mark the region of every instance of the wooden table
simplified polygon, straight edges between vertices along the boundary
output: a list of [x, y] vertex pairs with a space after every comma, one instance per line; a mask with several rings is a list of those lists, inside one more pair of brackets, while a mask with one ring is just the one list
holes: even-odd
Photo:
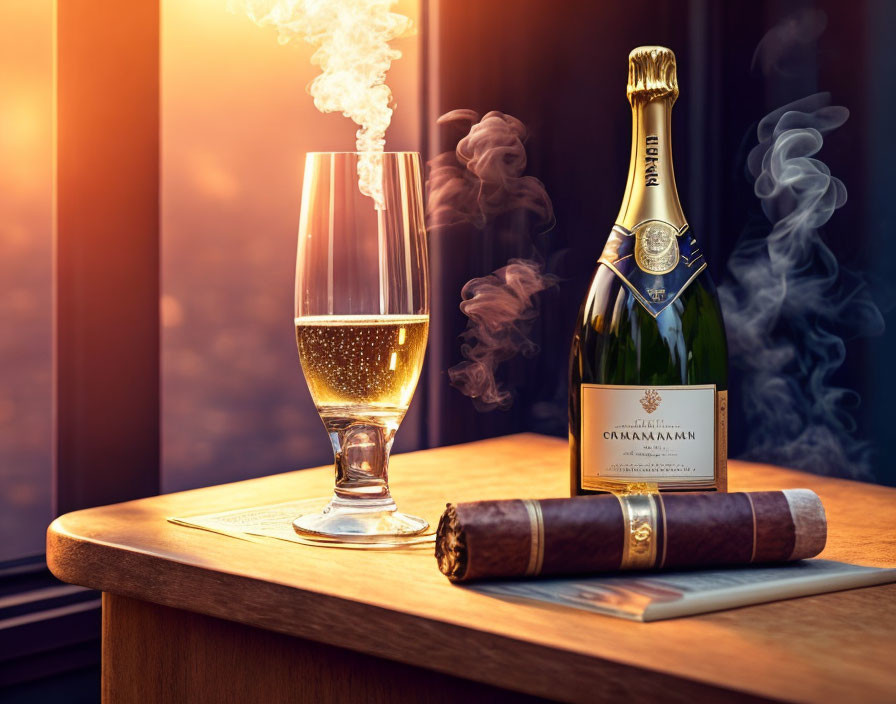
[[[896, 584], [810, 597], [688, 618], [643, 624], [557, 607], [511, 603], [453, 585], [439, 573], [430, 550], [377, 552], [309, 547], [273, 540], [259, 544], [167, 523], [166, 517], [206, 513], [328, 494], [332, 485], [331, 469], [323, 467], [75, 512], [58, 518], [48, 529], [47, 562], [59, 579], [103, 591], [103, 691], [106, 702], [455, 701], [522, 701], [538, 697], [572, 701], [693, 701], [697, 699], [863, 702], [896, 700]], [[527, 434], [395, 456], [392, 465], [392, 488], [401, 509], [435, 521], [447, 501], [567, 495], [567, 444], [559, 439]], [[731, 462], [731, 490], [812, 487], [822, 498], [829, 517], [829, 543], [822, 557], [878, 566], [896, 566], [896, 490], [756, 464]]]

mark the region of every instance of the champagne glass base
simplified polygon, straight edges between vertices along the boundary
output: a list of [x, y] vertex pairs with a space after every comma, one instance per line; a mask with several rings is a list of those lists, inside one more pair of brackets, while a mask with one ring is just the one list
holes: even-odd
[[353, 511], [342, 509], [334, 509], [330, 506], [322, 512], [301, 515], [293, 521], [293, 528], [305, 541], [321, 544], [355, 543], [375, 545], [381, 543], [393, 545], [420, 543], [422, 539], [430, 540], [432, 536], [423, 535], [430, 526], [425, 519], [392, 510], [380, 511]]

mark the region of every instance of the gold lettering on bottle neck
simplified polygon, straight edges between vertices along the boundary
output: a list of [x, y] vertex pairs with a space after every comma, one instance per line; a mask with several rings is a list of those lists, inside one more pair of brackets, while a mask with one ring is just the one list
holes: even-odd
[[644, 175], [646, 187], [652, 187], [659, 186], [659, 139], [657, 135], [647, 135], [645, 147], [645, 173]]
[[677, 194], [673, 169], [673, 159], [670, 142], [670, 120], [671, 102], [667, 99], [635, 103], [633, 107], [633, 147], [626, 190], [616, 223], [630, 230], [646, 220], [658, 219], [666, 221], [679, 231], [686, 223]]

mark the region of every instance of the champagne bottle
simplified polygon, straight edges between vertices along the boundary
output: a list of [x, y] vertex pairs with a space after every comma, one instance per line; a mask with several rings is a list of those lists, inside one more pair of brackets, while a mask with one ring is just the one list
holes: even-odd
[[678, 94], [674, 52], [661, 46], [634, 48], [629, 57], [628, 97], [633, 115], [631, 158], [625, 196], [578, 316], [571, 352], [569, 420], [572, 494], [634, 490], [646, 484], [665, 490], [727, 490], [727, 344], [720, 306], [702, 252], [685, 219], [676, 189], [670, 138], [671, 110]]

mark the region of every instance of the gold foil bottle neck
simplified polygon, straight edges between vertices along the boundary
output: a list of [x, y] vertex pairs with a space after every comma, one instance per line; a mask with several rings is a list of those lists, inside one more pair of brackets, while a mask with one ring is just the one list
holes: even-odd
[[670, 49], [660, 46], [643, 46], [633, 49], [629, 56], [629, 73], [627, 93], [630, 104], [646, 102], [654, 99], [670, 97], [673, 104], [679, 95], [675, 55]]

